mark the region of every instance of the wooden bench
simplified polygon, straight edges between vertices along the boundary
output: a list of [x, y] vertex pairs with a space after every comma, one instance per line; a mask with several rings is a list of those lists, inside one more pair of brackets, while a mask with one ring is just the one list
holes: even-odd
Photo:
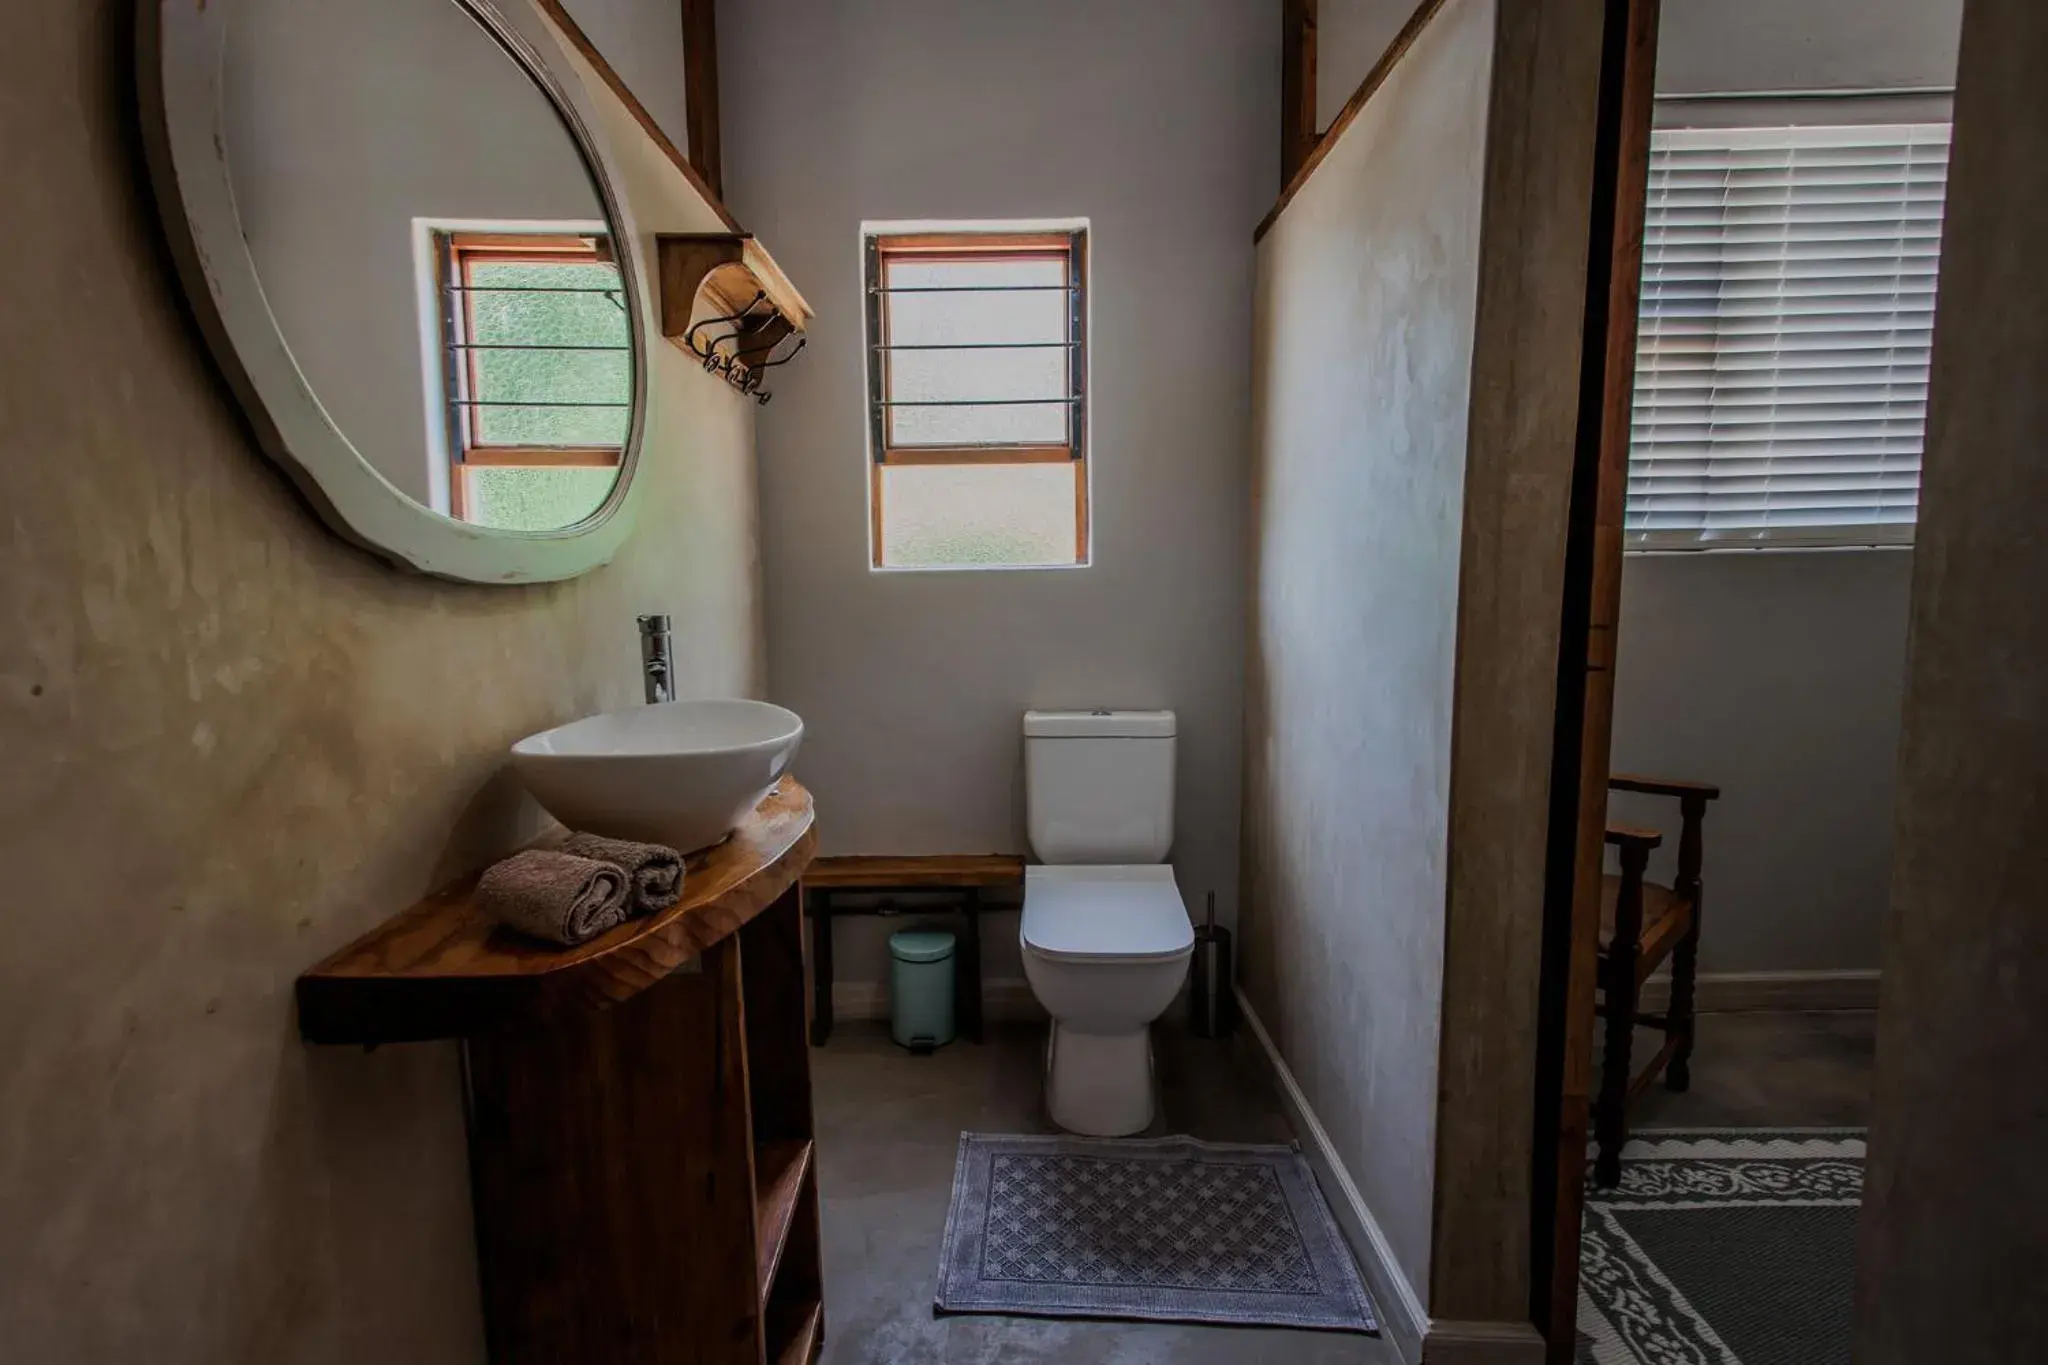
[[[1025, 860], [1015, 854], [902, 856], [853, 855], [817, 858], [803, 875], [805, 914], [811, 925], [814, 998], [811, 1045], [823, 1046], [832, 1028], [833, 957], [831, 923], [834, 916], [945, 913], [961, 913], [965, 927], [955, 963], [955, 1003], [961, 1034], [978, 1043], [984, 1038], [979, 919], [982, 893], [987, 889], [1022, 886]], [[942, 893], [947, 899], [902, 906], [888, 898], [893, 893]], [[840, 894], [857, 894], [862, 903], [847, 906], [837, 899]]]

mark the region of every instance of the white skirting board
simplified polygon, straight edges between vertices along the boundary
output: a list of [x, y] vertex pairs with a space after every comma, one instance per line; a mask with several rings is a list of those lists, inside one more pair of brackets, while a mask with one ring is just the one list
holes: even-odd
[[[1701, 973], [1695, 983], [1695, 1009], [1701, 1013], [1799, 1011], [1873, 1010], [1878, 1007], [1880, 975], [1875, 969], [1769, 972]], [[1668, 1006], [1670, 983], [1668, 975], [1660, 972], [1645, 982], [1642, 1004], [1644, 1009], [1659, 1013]]]
[[1420, 1365], [1424, 1340], [1429, 1328], [1427, 1313], [1415, 1289], [1397, 1263], [1388, 1242], [1344, 1164], [1259, 1017], [1241, 990], [1236, 990], [1241, 1016], [1267, 1062], [1295, 1133], [1355, 1257], [1379, 1311], [1383, 1330], [1407, 1365]]
[[[991, 1021], [1039, 1021], [1047, 1017], [1023, 977], [986, 979], [983, 984], [983, 1006], [985, 1019]], [[881, 981], [834, 981], [832, 992], [834, 1018], [837, 1022], [886, 1019], [890, 1013], [887, 984]]]

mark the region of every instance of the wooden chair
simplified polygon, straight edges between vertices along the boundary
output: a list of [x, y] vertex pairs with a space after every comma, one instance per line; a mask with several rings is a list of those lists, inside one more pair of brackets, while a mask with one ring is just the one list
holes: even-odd
[[[1609, 790], [1654, 794], [1678, 800], [1681, 818], [1676, 874], [1669, 888], [1645, 880], [1648, 857], [1664, 838], [1660, 832], [1610, 822], [1605, 837], [1619, 851], [1620, 875], [1604, 877], [1598, 975], [1600, 1017], [1606, 1020], [1602, 1072], [1594, 1106], [1595, 1184], [1608, 1188], [1619, 1182], [1621, 1152], [1627, 1141], [1627, 1106], [1663, 1072], [1670, 1090], [1682, 1092], [1689, 1087], [1689, 1061], [1694, 1041], [1694, 995], [1702, 905], [1702, 827], [1707, 802], [1719, 797], [1719, 788], [1702, 783], [1619, 774], [1609, 777]], [[1640, 1002], [1644, 981], [1668, 958], [1672, 965], [1669, 1003], [1663, 1015], [1642, 1013]], [[1631, 1073], [1632, 1033], [1640, 1025], [1662, 1030], [1666, 1041], [1641, 1072]]]

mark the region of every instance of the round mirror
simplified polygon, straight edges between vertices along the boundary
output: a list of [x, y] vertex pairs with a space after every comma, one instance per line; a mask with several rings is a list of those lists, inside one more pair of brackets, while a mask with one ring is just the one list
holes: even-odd
[[516, 582], [565, 577], [603, 562], [622, 537], [644, 403], [640, 286], [629, 228], [574, 77], [558, 82], [542, 57], [555, 40], [524, 0], [502, 11], [485, 0], [169, 0], [148, 2], [143, 27], [144, 110], [162, 111], [151, 131], [151, 162], [189, 294], [263, 441], [343, 534], [413, 568], [473, 581]]

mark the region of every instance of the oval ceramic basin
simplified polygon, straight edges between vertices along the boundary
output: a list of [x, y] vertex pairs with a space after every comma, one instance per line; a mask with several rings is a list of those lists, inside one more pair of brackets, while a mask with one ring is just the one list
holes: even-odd
[[526, 786], [550, 814], [572, 829], [659, 843], [687, 852], [717, 844], [754, 808], [786, 769], [804, 733], [801, 718], [783, 707], [747, 699], [691, 699], [596, 715], [522, 739], [511, 750], [513, 765]]

